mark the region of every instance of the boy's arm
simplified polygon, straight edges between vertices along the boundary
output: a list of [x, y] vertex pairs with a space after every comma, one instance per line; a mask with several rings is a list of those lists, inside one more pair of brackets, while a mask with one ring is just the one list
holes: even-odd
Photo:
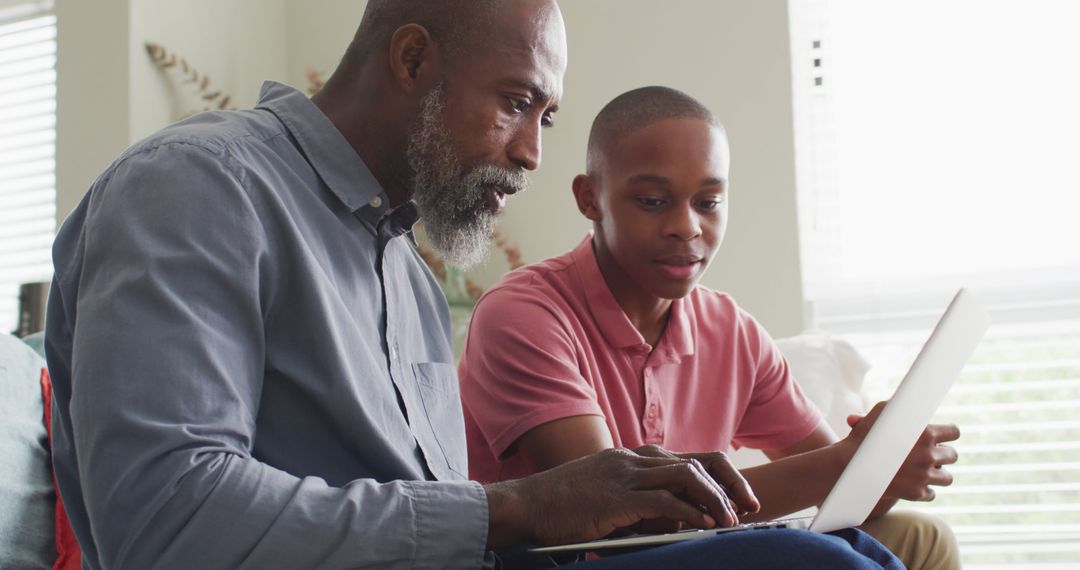
[[[841, 455], [845, 449], [832, 447], [839, 439], [825, 423], [821, 422], [809, 436], [788, 448], [765, 452], [774, 462], [741, 471], [763, 506], [759, 512], [743, 517], [742, 521], [768, 520], [818, 504], [824, 499], [848, 461]], [[569, 417], [544, 424], [529, 431], [518, 440], [518, 451], [526, 456], [539, 472], [613, 446], [610, 432], [603, 418], [589, 415]]]
[[596, 415], [582, 415], [568, 417], [542, 424], [526, 432], [517, 442], [518, 451], [524, 454], [535, 467], [537, 471], [543, 471], [602, 450], [614, 447], [613, 440], [604, 418]]
[[[564, 418], [543, 424], [525, 433], [517, 442], [518, 451], [524, 454], [538, 471], [543, 471], [614, 446], [610, 432], [603, 418], [595, 415], [583, 415]], [[679, 457], [695, 461], [718, 483], [730, 501], [733, 510], [742, 520], [747, 512], [755, 512], [760, 509], [760, 503], [751, 487], [745, 479], [734, 467], [724, 453], [673, 453], [651, 444], [635, 450], [637, 454], [654, 457]]]
[[[854, 415], [848, 417], [848, 422], [854, 429], [845, 439], [839, 439], [827, 424], [820, 422], [813, 432], [795, 445], [779, 450], [763, 450], [772, 462], [745, 470], [743, 474], [762, 500], [763, 510], [747, 520], [765, 520], [821, 504], [883, 408], [883, 403], [879, 403], [865, 417]], [[946, 486], [952, 483], [952, 475], [941, 466], [957, 462], [957, 454], [954, 448], [942, 444], [959, 439], [959, 429], [953, 424], [932, 424], [926, 427], [881, 499], [869, 515], [870, 519], [884, 515], [901, 499], [920, 501], [931, 501], [935, 495], [930, 485]]]
[[[864, 419], [856, 420], [855, 428], [847, 438], [840, 440], [824, 421], [820, 422], [810, 434], [795, 444], [786, 448], [764, 451], [772, 462], [741, 471], [761, 504], [761, 511], [742, 517], [743, 521], [769, 520], [820, 504], [825, 498], [880, 411], [880, 404]], [[883, 515], [901, 498], [912, 500], [932, 500], [933, 492], [928, 485], [946, 485], [951, 484], [952, 476], [938, 466], [956, 462], [955, 449], [939, 444], [956, 439], [959, 434], [955, 425], [931, 425], [926, 428], [884, 496], [872, 512], [870, 519]], [[530, 459], [538, 472], [613, 446], [611, 435], [603, 418], [591, 415], [564, 418], [538, 426], [523, 435], [517, 442], [518, 450]]]
[[747, 519], [753, 521], [777, 518], [821, 503], [831, 489], [850, 458], [844, 447], [834, 445], [840, 440], [823, 420], [818, 423], [810, 434], [795, 444], [782, 449], [762, 450], [771, 462], [743, 470], [743, 474], [762, 500], [762, 510]]

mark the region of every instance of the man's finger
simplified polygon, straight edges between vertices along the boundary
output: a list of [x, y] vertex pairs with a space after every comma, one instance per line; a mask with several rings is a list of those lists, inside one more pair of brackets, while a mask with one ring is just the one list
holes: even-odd
[[685, 459], [675, 456], [632, 456], [632, 464], [636, 467], [644, 469], [674, 465], [680, 465], [687, 462]]
[[682, 463], [656, 467], [644, 470], [640, 474], [639, 483], [643, 489], [663, 489], [685, 497], [687, 501], [695, 505], [702, 505], [707, 513], [711, 515], [717, 523], [723, 526], [731, 526], [737, 522], [736, 514], [731, 508], [724, 492], [717, 483], [705, 474], [694, 461], [680, 460]]
[[634, 452], [643, 457], [658, 457], [675, 458], [680, 456], [655, 445], [645, 445], [634, 450]]
[[[713, 489], [713, 491], [722, 497], [725, 510], [730, 519], [730, 525], [725, 524], [725, 526], [733, 525], [738, 523], [738, 515], [739, 509], [732, 500], [728, 490], [724, 487], [712, 476], [707, 468], [698, 459], [690, 459], [691, 464], [694, 468], [700, 480], [704, 482]], [[724, 522], [727, 522], [726, 517]]]
[[718, 525], [715, 519], [695, 506], [681, 499], [671, 492], [662, 489], [647, 491], [637, 491], [630, 495], [636, 510], [642, 519], [653, 519], [664, 518], [683, 522], [694, 527], [703, 529], [714, 528]]
[[678, 454], [682, 457], [696, 459], [706, 465], [709, 475], [723, 487], [728, 497], [735, 503], [737, 511], [748, 513], [757, 513], [760, 509], [760, 503], [747, 480], [730, 461], [725, 453], [689, 453], [687, 454]]

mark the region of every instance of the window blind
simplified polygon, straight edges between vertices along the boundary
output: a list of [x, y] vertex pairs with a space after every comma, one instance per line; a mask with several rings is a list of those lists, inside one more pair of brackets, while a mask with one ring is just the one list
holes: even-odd
[[56, 19], [50, 2], [8, 2], [0, 2], [0, 328], [5, 332], [14, 331], [17, 323], [19, 286], [23, 283], [48, 280], [51, 274], [50, 248], [55, 229], [55, 209]]
[[885, 399], [897, 385], [958, 286], [971, 287], [988, 308], [995, 323], [935, 418], [961, 425], [954, 486], [941, 489], [935, 502], [902, 505], [940, 515], [956, 530], [966, 568], [1072, 568], [1080, 566], [1080, 310], [1080, 225], [1073, 220], [1080, 209], [1080, 184], [1071, 172], [1080, 148], [1080, 77], [1073, 62], [1080, 49], [1080, 4], [1066, 0], [956, 0], [945, 3], [927, 0], [789, 0], [801, 251], [810, 324], [850, 340], [873, 365], [865, 383], [871, 399]]

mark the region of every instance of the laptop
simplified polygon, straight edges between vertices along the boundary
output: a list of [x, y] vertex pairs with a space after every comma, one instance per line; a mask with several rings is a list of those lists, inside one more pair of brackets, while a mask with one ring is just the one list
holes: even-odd
[[901, 383], [853, 456], [822, 504], [816, 516], [774, 520], [705, 530], [693, 529], [664, 534], [638, 535], [555, 546], [532, 548], [531, 552], [546, 553], [601, 550], [615, 548], [639, 548], [707, 537], [726, 532], [767, 528], [796, 528], [825, 533], [862, 524], [872, 511], [962, 369], [989, 328], [990, 318], [971, 293], [962, 288], [954, 297]]

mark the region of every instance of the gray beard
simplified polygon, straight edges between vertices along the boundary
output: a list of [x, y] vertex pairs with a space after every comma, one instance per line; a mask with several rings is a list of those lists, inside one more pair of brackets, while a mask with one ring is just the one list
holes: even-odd
[[487, 188], [492, 186], [513, 191], [523, 191], [528, 187], [524, 170], [507, 170], [491, 164], [468, 167], [462, 164], [441, 118], [444, 107], [442, 83], [429, 92], [421, 102], [421, 112], [411, 130], [407, 151], [408, 164], [414, 173], [412, 197], [422, 218], [427, 236], [438, 253], [450, 263], [466, 270], [475, 267], [486, 259], [490, 242], [495, 230], [498, 216], [490, 207], [486, 193]]

